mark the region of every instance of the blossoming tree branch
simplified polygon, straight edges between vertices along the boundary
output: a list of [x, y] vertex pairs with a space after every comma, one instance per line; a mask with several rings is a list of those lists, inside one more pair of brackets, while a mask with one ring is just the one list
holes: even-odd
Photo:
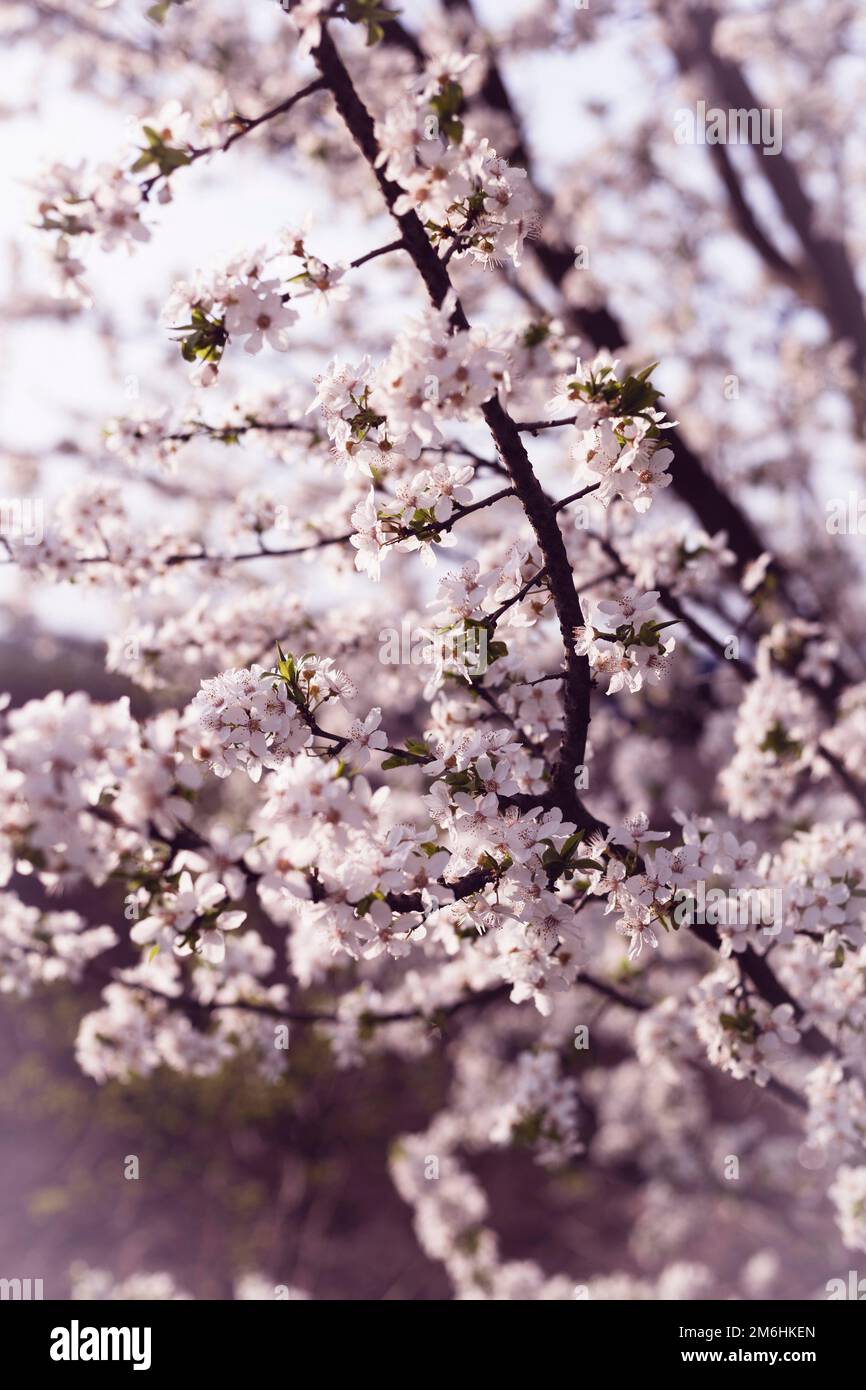
[[[866, 1251], [866, 943], [866, 682], [862, 615], [827, 599], [858, 571], [827, 530], [804, 547], [773, 527], [748, 486], [704, 459], [710, 440], [685, 402], [680, 421], [658, 383], [689, 329], [677, 321], [625, 330], [582, 263], [580, 225], [606, 175], [602, 150], [567, 149], [571, 170], [552, 194], [500, 65], [501, 54], [570, 41], [541, 3], [534, 36], [516, 26], [496, 51], [466, 0], [448, 0], [423, 20], [371, 0], [287, 0], [226, 21], [226, 70], [210, 66], [206, 4], [155, 5], [145, 44], [110, 28], [115, 13], [74, 0], [44, 8], [53, 43], [100, 45], [135, 110], [128, 147], [113, 164], [53, 164], [40, 179], [33, 218], [65, 306], [83, 323], [100, 313], [96, 271], [104, 256], [139, 253], [201, 165], [230, 200], [234, 163], [256, 155], [318, 184], [351, 232], [341, 259], [324, 250], [325, 228], [303, 208], [265, 239], [141, 291], [164, 302], [152, 349], [169, 355], [161, 400], [133, 403], [78, 446], [83, 478], [51, 501], [40, 541], [4, 528], [2, 558], [21, 586], [108, 597], [114, 617], [106, 664], [137, 692], [109, 704], [58, 690], [3, 712], [0, 989], [30, 997], [59, 980], [102, 994], [78, 1028], [77, 1063], [97, 1083], [173, 1070], [208, 1077], [242, 1053], [271, 1081], [291, 1068], [294, 1030], [315, 1030], [337, 1068], [362, 1069], [373, 1055], [447, 1057], [451, 1094], [423, 1132], [393, 1137], [392, 1175], [426, 1253], [443, 1264], [458, 1298], [574, 1298], [574, 1274], [504, 1257], [471, 1158], [486, 1149], [527, 1148], [548, 1172], [624, 1163], [614, 1133], [626, 1127], [647, 1194], [659, 1204], [717, 1199], [727, 1098], [750, 1091], [785, 1164], [764, 1180], [791, 1195], [800, 1163], [806, 1226], [825, 1205], [848, 1249]], [[742, 193], [740, 166], [717, 144], [727, 222], [776, 294], [809, 301], [839, 353], [839, 411], [859, 420], [856, 311], [841, 311], [837, 244], [797, 220], [798, 171], [782, 150], [758, 172], [787, 190], [795, 251], [783, 257]], [[737, 36], [706, 18], [672, 36], [652, 5], [647, 20], [686, 76], [731, 82], [740, 71]], [[615, 1296], [703, 1297], [717, 1288], [713, 1268], [684, 1258], [687, 1242], [659, 1269]], [[657, 287], [623, 255], [620, 303], [650, 301]], [[63, 895], [86, 885], [106, 896], [104, 921], [64, 908]], [[184, 53], [167, 75], [154, 53]]]

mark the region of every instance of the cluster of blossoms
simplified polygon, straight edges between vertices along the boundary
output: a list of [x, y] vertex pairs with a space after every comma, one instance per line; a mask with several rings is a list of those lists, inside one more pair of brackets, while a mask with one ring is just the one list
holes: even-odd
[[[187, 929], [188, 949], [155, 952], [151, 945], [138, 966], [121, 972], [102, 992], [102, 1006], [82, 1019], [76, 1041], [76, 1055], [81, 1070], [99, 1082], [148, 1075], [163, 1066], [195, 1076], [213, 1076], [241, 1049], [247, 1050], [265, 1081], [274, 1081], [283, 1073], [286, 1053], [276, 1048], [272, 1013], [278, 1016], [288, 1005], [287, 985], [266, 983], [274, 968], [275, 952], [249, 927], [242, 933], [230, 929], [239, 923], [224, 922], [231, 934], [205, 953], [201, 942], [206, 933], [216, 932], [211, 917], [203, 919], [201, 930]], [[204, 1015], [211, 1021], [207, 1030], [195, 1024]]]
[[521, 1140], [532, 1144], [538, 1160], [543, 1166], [561, 1167], [582, 1150], [578, 1132], [578, 1110], [576, 1088], [573, 1080], [562, 1076], [558, 1053], [553, 1049], [542, 1049], [535, 1053], [522, 1053], [510, 1081], [510, 1098], [498, 1115], [490, 1137], [495, 1144], [506, 1144]]
[[286, 352], [290, 345], [289, 327], [297, 320], [297, 312], [287, 303], [288, 295], [282, 288], [282, 278], [275, 269], [268, 251], [264, 247], [238, 254], [214, 271], [197, 270], [190, 282], [177, 282], [162, 312], [162, 322], [177, 336], [184, 360], [192, 364], [191, 380], [198, 386], [210, 386], [216, 381], [220, 362], [229, 339], [242, 340], [246, 353], [259, 353], [266, 342], [275, 351]]
[[[409, 471], [425, 449], [442, 447], [441, 422], [448, 420], [472, 421], [507, 379], [507, 358], [501, 349], [491, 345], [484, 330], [451, 331], [447, 307], [439, 312], [431, 311], [399, 335], [388, 358], [375, 369], [367, 358], [354, 367], [335, 361], [317, 380], [317, 393], [311, 409], [320, 409], [333, 452], [349, 477], [356, 473], [373, 479], [374, 485], [354, 508], [351, 518], [356, 568], [378, 580], [385, 549], [396, 544], [402, 549], [419, 550], [426, 563], [433, 563], [432, 543], [444, 547], [457, 543], [441, 527], [474, 498], [468, 485], [475, 475], [472, 466], [443, 463], [429, 469]], [[395, 480], [393, 495], [376, 493], [390, 474]]]
[[77, 252], [77, 239], [83, 236], [95, 236], [102, 250], [111, 251], [120, 244], [131, 248], [133, 244], [150, 240], [150, 232], [141, 215], [144, 204], [141, 187], [124, 170], [101, 166], [88, 174], [83, 164], [73, 167], [56, 162], [44, 174], [39, 182], [37, 211], [42, 229], [56, 234], [53, 244], [53, 265], [58, 294], [74, 303], [86, 306], [93, 302], [83, 278], [85, 267]]
[[734, 739], [736, 751], [731, 761], [720, 773], [719, 783], [731, 812], [749, 821], [765, 817], [789, 804], [798, 780], [815, 765], [821, 722], [816, 699], [795, 680], [776, 669], [767, 648], [761, 644], [756, 657], [757, 678], [749, 684], [737, 711]]
[[524, 1299], [561, 1301], [573, 1297], [573, 1283], [565, 1276], [546, 1277], [540, 1267], [533, 1261], [502, 1261], [495, 1232], [484, 1222], [489, 1210], [486, 1195], [475, 1178], [462, 1166], [455, 1151], [462, 1138], [461, 1126], [446, 1113], [425, 1133], [401, 1137], [391, 1161], [391, 1173], [400, 1196], [414, 1209], [414, 1227], [421, 1247], [430, 1258], [442, 1262], [455, 1288], [455, 1296], [462, 1300], [501, 1300]]
[[475, 474], [471, 465], [456, 466], [442, 462], [431, 469], [419, 471], [412, 478], [395, 485], [393, 500], [380, 501], [372, 488], [353, 510], [351, 520], [355, 531], [350, 540], [356, 551], [355, 567], [377, 581], [380, 577], [382, 560], [388, 548], [419, 552], [423, 564], [430, 568], [436, 564], [435, 547], [446, 549], [457, 545], [457, 539], [444, 524], [461, 514], [458, 509], [471, 503], [474, 494], [468, 484]]
[[255, 591], [219, 604], [202, 597], [184, 613], [159, 621], [141, 622], [129, 631], [115, 636], [108, 642], [107, 663], [108, 670], [122, 672], [145, 690], [160, 689], [176, 682], [179, 669], [193, 676], [202, 669], [225, 669], [233, 656], [251, 662], [269, 646], [272, 633], [285, 625], [287, 616], [293, 617], [292, 604], [286, 604], [282, 591]]
[[842, 1165], [830, 1190], [830, 1195], [836, 1207], [839, 1224], [844, 1244], [851, 1249], [866, 1251], [866, 1164], [857, 1168]]
[[456, 1299], [468, 1301], [681, 1300], [706, 1298], [713, 1284], [709, 1269], [694, 1263], [673, 1263], [660, 1270], [655, 1279], [641, 1279], [621, 1272], [600, 1276], [580, 1285], [564, 1274], [547, 1275], [535, 1260], [503, 1260], [496, 1234], [487, 1223], [489, 1204], [481, 1185], [460, 1161], [459, 1148], [467, 1143], [467, 1117], [449, 1110], [441, 1114], [426, 1132], [401, 1136], [391, 1155], [390, 1170], [400, 1196], [413, 1208], [416, 1237], [426, 1254], [443, 1265], [453, 1285]]
[[427, 604], [434, 611], [425, 630], [430, 642], [421, 653], [433, 668], [422, 693], [430, 700], [447, 681], [456, 677], [471, 682], [486, 674], [496, 661], [509, 678], [499, 695], [516, 726], [529, 737], [561, 726], [561, 707], [549, 687], [522, 683], [523, 659], [509, 661], [507, 644], [495, 636], [494, 624], [525, 633], [539, 623], [550, 600], [550, 592], [541, 580], [536, 588], [532, 582], [544, 569], [538, 546], [517, 540], [510, 545], [503, 560], [497, 546], [497, 562], [487, 570], [479, 560], [470, 560], [438, 579], [437, 596]]
[[134, 516], [134, 507], [121, 486], [101, 478], [91, 478], [66, 492], [51, 509], [48, 522], [36, 544], [27, 534], [3, 538], [17, 566], [34, 577], [135, 591], [162, 583], [173, 556], [180, 550], [195, 553], [199, 543], [179, 542], [177, 536], [158, 528], [145, 534]]
[[464, 255], [482, 265], [497, 265], [507, 259], [518, 267], [525, 240], [537, 230], [539, 219], [526, 171], [500, 158], [487, 140], [468, 128], [458, 114], [465, 97], [460, 79], [478, 63], [474, 56], [453, 54], [443, 58], [377, 121], [376, 132], [380, 150], [377, 162], [386, 176], [405, 190], [394, 205], [396, 214], [415, 210], [434, 244], [448, 249], [450, 255]]
[[110, 252], [122, 246], [130, 253], [136, 245], [150, 240], [151, 230], [142, 218], [152, 188], [158, 184], [157, 202], [171, 202], [170, 175], [215, 147], [232, 128], [227, 98], [224, 93], [203, 112], [200, 123], [174, 98], [142, 122], [137, 144], [131, 154], [115, 165], [102, 164], [91, 170], [83, 162], [73, 167], [58, 162], [47, 168], [38, 181], [37, 227], [56, 234], [52, 252], [59, 294], [83, 306], [92, 302], [82, 277], [85, 265], [77, 258], [80, 239], [94, 238], [102, 251]]
[[[179, 169], [209, 155], [256, 123], [236, 114], [227, 91], [223, 90], [195, 118], [177, 99], [168, 100], [154, 115], [144, 118], [134, 151], [120, 163], [88, 169], [83, 162], [75, 167], [56, 162], [38, 180], [37, 227], [55, 234], [53, 261], [59, 294], [85, 307], [93, 301], [83, 279], [84, 265], [76, 253], [81, 238], [94, 238], [102, 251], [111, 252], [121, 245], [131, 252], [136, 244], [150, 240], [152, 232], [142, 216], [154, 187], [159, 204], [172, 200], [171, 177]], [[278, 263], [267, 278], [258, 269], [263, 252], [235, 257], [211, 274], [197, 272], [191, 285], [177, 284], [163, 314], [168, 327], [181, 333], [182, 355], [196, 367], [191, 376], [196, 385], [212, 385], [225, 344], [231, 334], [244, 339], [247, 352], [259, 352], [264, 340], [281, 352], [289, 346], [286, 331], [297, 315], [285, 305], [289, 293], [277, 294], [277, 285], [291, 283], [294, 296], [313, 295], [319, 304], [347, 297], [343, 266], [327, 264], [306, 249], [303, 231], [287, 230], [268, 259]], [[282, 265], [290, 256], [301, 260], [301, 269]]]
[[12, 894], [0, 894], [0, 910], [4, 928], [0, 936], [0, 993], [29, 997], [35, 986], [51, 984], [60, 980], [79, 981], [87, 963], [113, 946], [118, 938], [110, 926], [88, 927], [80, 914], [70, 911], [40, 913], [38, 909], [24, 904]]
[[839, 701], [835, 726], [826, 732], [822, 739], [822, 746], [836, 756], [851, 776], [858, 776], [866, 759], [866, 682], [860, 682], [846, 690]]
[[286, 352], [292, 343], [289, 330], [299, 317], [294, 302], [310, 298], [318, 309], [349, 296], [343, 265], [329, 265], [306, 248], [306, 230], [285, 229], [274, 243], [235, 254], [211, 270], [196, 269], [191, 280], [177, 282], [162, 312], [162, 322], [177, 337], [184, 360], [192, 364], [191, 379], [196, 386], [213, 386], [227, 345], [231, 341], [242, 341], [245, 352], [257, 355], [265, 345], [278, 352]]
[[441, 548], [458, 544], [455, 536], [437, 529], [437, 524], [447, 522], [459, 508], [471, 504], [474, 495], [468, 485], [474, 477], [474, 468], [470, 465], [455, 466], [445, 461], [430, 469], [419, 472], [412, 479], [395, 485], [395, 495], [399, 509], [392, 513], [380, 512], [380, 520], [386, 525], [396, 523], [398, 529], [412, 532], [398, 543], [402, 549], [420, 551], [422, 562], [429, 566], [436, 564], [430, 537], [431, 531]]
[[785, 907], [780, 940], [793, 942], [795, 934], [856, 951], [864, 945], [862, 898], [861, 888], [866, 874], [863, 831], [859, 825], [828, 822], [807, 831], [799, 831], [783, 843], [777, 854], [762, 857], [761, 866], [767, 882], [785, 885], [781, 896]]
[[405, 462], [417, 460], [423, 448], [442, 443], [441, 421], [477, 419], [481, 407], [507, 378], [507, 358], [502, 349], [490, 342], [488, 334], [480, 329], [452, 331], [449, 323], [450, 305], [439, 311], [429, 310], [398, 334], [389, 356], [375, 367], [367, 356], [354, 367], [336, 360], [316, 379], [317, 391], [310, 410], [320, 410], [335, 455], [350, 476], [356, 470], [371, 478], [396, 470]]
[[[387, 818], [387, 788], [372, 794], [363, 778], [346, 779], [311, 758], [286, 765], [272, 778], [269, 797], [262, 810], [262, 824], [268, 833], [268, 848], [257, 856], [259, 891], [269, 913], [291, 911], [305, 928], [314, 926], [330, 951], [373, 960], [381, 954], [399, 957], [430, 942], [438, 954], [441, 931], [450, 940], [455, 929], [487, 934], [496, 958], [493, 975], [510, 981], [515, 999], [533, 997], [541, 1011], [549, 1012], [549, 988], [563, 987], [574, 977], [579, 951], [572, 911], [545, 887], [552, 855], [574, 851], [577, 838], [558, 812], [534, 812], [521, 817], [514, 807], [499, 808], [499, 796], [484, 785], [508, 783], [507, 736], [478, 735], [478, 749], [491, 748], [458, 768], [459, 753], [442, 747], [431, 749], [440, 756], [426, 765], [432, 774], [445, 773], [429, 795], [434, 826], [425, 832]], [[463, 876], [482, 870], [498, 882], [497, 902], [450, 903]], [[438, 924], [435, 941], [421, 924], [424, 920]], [[462, 785], [478, 787], [483, 796], [452, 789]], [[308, 866], [315, 863], [316, 893], [311, 890]], [[354, 762], [353, 743], [346, 752]]]
[[793, 1005], [785, 1003], [772, 1007], [760, 998], [750, 998], [744, 990], [738, 970], [732, 962], [726, 962], [716, 971], [704, 977], [694, 992], [692, 1020], [697, 1037], [704, 1044], [711, 1064], [739, 1079], [750, 1078], [759, 1086], [765, 1085], [771, 1076], [770, 1065], [779, 1060], [784, 1048], [799, 1043], [800, 1033], [795, 1021]]
[[661, 393], [652, 386], [650, 378], [656, 363], [620, 381], [616, 375], [618, 364], [602, 351], [588, 367], [579, 358], [573, 375], [563, 378], [547, 408], [553, 413], [569, 412], [574, 418], [577, 435], [571, 450], [579, 478], [595, 489], [593, 494], [606, 508], [616, 497], [627, 501], [638, 514], [649, 510], [657, 492], [668, 487], [673, 479], [667, 469], [673, 458], [673, 451], [661, 445], [661, 431], [674, 425], [655, 407]]
[[587, 657], [594, 676], [608, 678], [606, 693], [610, 695], [624, 689], [634, 694], [646, 684], [659, 683], [668, 671], [676, 639], [661, 640], [660, 633], [669, 624], [656, 622], [650, 616], [660, 595], [658, 591], [642, 593], [628, 591], [611, 600], [580, 600], [585, 625], [574, 630], [575, 652]]
[[837, 1159], [862, 1157], [866, 1148], [866, 1093], [862, 1082], [855, 1076], [846, 1077], [841, 1062], [833, 1058], [828, 1058], [813, 1069], [807, 1076], [804, 1087], [809, 1105], [807, 1128], [809, 1143], [822, 1156]]
[[15, 865], [19, 871], [36, 872], [44, 884], [54, 890], [85, 877], [98, 884], [104, 882], [126, 856], [143, 852], [151, 830], [171, 835], [191, 814], [190, 797], [201, 777], [185, 755], [179, 716], [169, 709], [140, 726], [131, 717], [127, 698], [110, 705], [95, 705], [83, 691], [65, 697], [58, 691], [8, 712], [6, 733], [0, 742], [6, 803], [0, 834], [0, 861], [5, 861], [4, 884]]
[[727, 533], [722, 530], [711, 536], [697, 528], [681, 525], [659, 527], [650, 533], [641, 529], [617, 538], [617, 548], [639, 589], [663, 588], [677, 596], [710, 592], [729, 575], [736, 558], [728, 543]]
[[777, 621], [759, 644], [759, 649], [766, 652], [775, 664], [795, 677], [797, 681], [825, 688], [832, 684], [834, 665], [841, 656], [841, 644], [838, 639], [829, 635], [823, 625], [798, 618]]
[[[457, 571], [449, 571], [439, 579], [436, 598], [430, 602], [437, 625], [451, 626], [459, 622], [482, 621], [520, 593], [530, 579], [539, 574], [543, 567], [538, 546], [516, 541], [510, 545], [503, 559], [489, 569], [482, 569], [481, 560], [468, 560]], [[525, 628], [537, 621], [541, 610], [550, 598], [546, 588], [540, 593], [527, 594], [523, 602], [514, 604], [503, 617], [505, 625]]]
[[[119, 1280], [107, 1270], [88, 1266], [77, 1261], [70, 1270], [71, 1301], [126, 1301], [139, 1302], [166, 1301], [192, 1301], [194, 1296], [182, 1288], [170, 1273], [162, 1271], [134, 1274]], [[311, 1294], [293, 1285], [279, 1284], [260, 1273], [249, 1272], [238, 1277], [234, 1282], [233, 1295], [237, 1301], [306, 1301]]]
[[[849, 896], [845, 875], [858, 882], [862, 871], [862, 837], [839, 828], [794, 836], [779, 856], [755, 861], [755, 845], [739, 846], [730, 835], [703, 834], [700, 847], [709, 853], [703, 874], [721, 871], [735, 883], [754, 883], [767, 876], [786, 887], [773, 894], [782, 900], [766, 925], [734, 917], [718, 926], [724, 945], [736, 953], [748, 946], [758, 952], [786, 941], [792, 943], [783, 964], [783, 981], [800, 998], [809, 999], [807, 1023], [816, 1023], [824, 1037], [835, 1038], [840, 1055], [859, 1067], [862, 1059], [858, 1040], [865, 1016], [862, 989], [862, 911]], [[678, 1011], [670, 998], [640, 1019], [637, 1034], [638, 1055], [648, 1062], [660, 1053], [696, 1057], [696, 1043], [703, 1047], [711, 1064], [735, 1077], [766, 1085], [781, 1060], [798, 1044], [804, 1024], [789, 1001], [771, 1005], [752, 989], [736, 964], [736, 956], [702, 979], [692, 990], [690, 1011]], [[842, 1062], [831, 1057], [810, 1072], [804, 1084], [810, 1107], [807, 1128], [810, 1148], [834, 1160], [862, 1154], [866, 1140], [866, 1104], [861, 1079], [844, 1072]], [[840, 854], [830, 847], [848, 838], [849, 848]], [[821, 872], [825, 863], [833, 876]]]
[[273, 645], [273, 633], [283, 630], [299, 635], [309, 647], [339, 652], [346, 647], [347, 612], [337, 608], [314, 618], [296, 595], [287, 595], [284, 587], [278, 585], [230, 592], [221, 601], [204, 594], [186, 609], [152, 621], [140, 622], [109, 641], [107, 662], [109, 669], [123, 672], [142, 689], [158, 689], [177, 684], [181, 673], [183, 684], [197, 686], [200, 670], [223, 670], [239, 660], [247, 667]]
[[104, 445], [108, 453], [129, 467], [143, 471], [154, 463], [165, 473], [177, 472], [179, 452], [192, 440], [213, 439], [226, 443], [234, 442], [242, 436], [257, 444], [265, 445], [279, 459], [283, 449], [293, 449], [300, 435], [308, 445], [316, 430], [304, 422], [307, 392], [281, 384], [270, 389], [247, 389], [239, 391], [228, 402], [215, 397], [207, 421], [202, 417], [202, 397], [195, 391], [187, 401], [166, 403], [156, 406], [135, 405], [125, 414], [112, 417], [103, 426]]
[[[285, 688], [260, 666], [226, 671], [212, 680], [204, 681], [191, 706], [191, 714], [198, 722], [201, 738], [194, 755], [221, 777], [229, 776], [236, 768], [243, 767], [252, 781], [259, 781], [264, 767], [275, 768], [311, 741], [311, 734]], [[328, 682], [328, 667], [319, 663], [314, 676]]]
[[[711, 911], [707, 906], [706, 882], [715, 877], [728, 882], [733, 898], [756, 883], [755, 861], [756, 847], [753, 842], [740, 843], [731, 832], [719, 833], [709, 818], [694, 820], [680, 813], [675, 814], [682, 827], [683, 844], [672, 849], [659, 844], [669, 833], [650, 830], [648, 817], [640, 812], [603, 836], [594, 836], [587, 844], [588, 866], [592, 869], [586, 890], [593, 896], [607, 896], [606, 913], [621, 913], [616, 930], [629, 938], [629, 959], [637, 959], [645, 943], [657, 948], [659, 927], [668, 932], [703, 918], [719, 930], [722, 953], [727, 956], [761, 940], [758, 928], [765, 919], [756, 912], [743, 920], [735, 902], [733, 910]], [[769, 919], [774, 932], [781, 930]]]
[[154, 947], [166, 946], [180, 955], [198, 953], [206, 960], [219, 964], [225, 956], [224, 932], [238, 929], [246, 919], [246, 913], [241, 911], [215, 913], [216, 909], [226, 898], [227, 890], [214, 873], [202, 873], [194, 880], [187, 870], [178, 875], [176, 888], [159, 893], [158, 901], [150, 903], [150, 915], [137, 921], [130, 932], [130, 937], [136, 944]]
[[[298, 957], [317, 943], [316, 962], [324, 966], [332, 954], [344, 954], [353, 959], [404, 956], [424, 942], [423, 913], [447, 895], [435, 882], [446, 856], [430, 858], [421, 847], [417, 832], [407, 825], [389, 825], [383, 819], [387, 788], [373, 794], [364, 777], [335, 777], [335, 769], [311, 759], [287, 765], [272, 778], [269, 797], [262, 809], [261, 824], [269, 839], [256, 858], [259, 894], [267, 911], [279, 920], [291, 917], [299, 925]], [[402, 892], [417, 895], [418, 910], [402, 913], [390, 907], [388, 899]], [[317, 967], [310, 961], [302, 975]], [[429, 883], [434, 896], [427, 897]]]

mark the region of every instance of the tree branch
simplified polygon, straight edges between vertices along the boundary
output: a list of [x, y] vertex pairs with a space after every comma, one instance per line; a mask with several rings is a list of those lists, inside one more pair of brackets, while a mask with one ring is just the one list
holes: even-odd
[[[492, 397], [481, 410], [540, 545], [560, 626], [566, 665], [563, 693], [566, 726], [551, 781], [549, 801], [561, 807], [568, 816], [586, 827], [590, 821], [575, 792], [575, 770], [583, 761], [590, 718], [591, 681], [588, 660], [574, 652], [573, 631], [583, 620], [565, 544], [553, 511], [529, 460], [518, 428], [497, 397]], [[379, 151], [373, 119], [355, 89], [350, 76], [326, 27], [312, 54], [333, 96], [338, 110], [378, 182], [387, 205], [401, 229], [403, 242], [422, 278], [434, 307], [441, 308], [452, 291], [450, 279], [414, 210], [397, 215], [393, 209], [403, 190], [386, 176], [377, 165]], [[457, 299], [450, 319], [454, 329], [469, 329], [469, 323], [462, 306]]]

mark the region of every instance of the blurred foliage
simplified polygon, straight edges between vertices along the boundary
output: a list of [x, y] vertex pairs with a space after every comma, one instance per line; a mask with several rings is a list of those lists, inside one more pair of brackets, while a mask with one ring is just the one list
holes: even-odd
[[[59, 988], [30, 1001], [3, 1001], [0, 1028], [5, 1063], [0, 1080], [0, 1132], [7, 1183], [8, 1222], [3, 1261], [44, 1275], [48, 1296], [68, 1296], [67, 1269], [76, 1260], [107, 1268], [120, 1278], [136, 1270], [170, 1269], [179, 1283], [201, 1298], [229, 1298], [236, 1275], [252, 1269], [321, 1294], [381, 1298], [405, 1268], [422, 1285], [401, 1296], [438, 1296], [441, 1275], [420, 1254], [410, 1232], [410, 1214], [395, 1195], [386, 1172], [388, 1134], [420, 1126], [444, 1098], [443, 1067], [435, 1057], [405, 1069], [386, 1057], [359, 1072], [335, 1072], [327, 1045], [307, 1029], [294, 1028], [284, 1079], [268, 1084], [246, 1058], [237, 1059], [212, 1078], [195, 1079], [163, 1069], [146, 1079], [98, 1086], [74, 1068], [73, 1046], [84, 1001]], [[355, 1236], [366, 1223], [377, 1243], [376, 1260]], [[138, 1180], [123, 1175], [127, 1158], [138, 1157]], [[366, 1289], [346, 1289], [360, 1278]]]

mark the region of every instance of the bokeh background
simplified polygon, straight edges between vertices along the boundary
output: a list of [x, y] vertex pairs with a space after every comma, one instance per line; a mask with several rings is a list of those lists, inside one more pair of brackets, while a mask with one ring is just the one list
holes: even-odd
[[[475, 7], [498, 45], [501, 68], [520, 111], [538, 182], [548, 189], [573, 245], [589, 247], [589, 269], [569, 275], [568, 295], [591, 318], [609, 311], [644, 360], [659, 360], [658, 376], [691, 443], [784, 553], [799, 549], [815, 597], [844, 619], [863, 603], [856, 581], [863, 538], [843, 538], [837, 561], [826, 552], [825, 507], [862, 480], [862, 374], [866, 343], [844, 333], [823, 301], [816, 277], [791, 281], [798, 240], [756, 151], [678, 145], [673, 138], [677, 110], [714, 94], [711, 70], [680, 44], [690, 6], [590, 0], [590, 7], [481, 0]], [[141, 1271], [164, 1271], [195, 1298], [230, 1299], [245, 1274], [306, 1289], [316, 1298], [427, 1299], [448, 1297], [447, 1278], [420, 1250], [386, 1169], [390, 1136], [423, 1127], [448, 1093], [445, 1052], [413, 1064], [384, 1057], [359, 1074], [334, 1072], [324, 1046], [297, 1029], [287, 1078], [269, 1086], [241, 1061], [207, 1082], [161, 1072], [146, 1081], [98, 1086], [77, 1070], [72, 1050], [78, 1022], [98, 996], [57, 987], [30, 1001], [0, 1000], [0, 1275], [43, 1278], [46, 1297], [67, 1298], [97, 1268], [121, 1281]], [[350, 212], [303, 174], [276, 133], [240, 152], [229, 171], [207, 162], [185, 172], [183, 196], [160, 212], [160, 231], [134, 258], [98, 257], [89, 273], [98, 307], [79, 317], [52, 299], [33, 221], [33, 174], [44, 160], [112, 159], [144, 113], [121, 55], [124, 43], [144, 52], [152, 38], [143, 3], [128, 0], [104, 10], [83, 0], [3, 5], [2, 100], [0, 443], [4, 495], [23, 494], [36, 476], [49, 506], [98, 449], [101, 422], [139, 402], [153, 405], [177, 392], [178, 361], [155, 320], [172, 280], [226, 247], [254, 244], [311, 211], [319, 254], [345, 259], [389, 236], [386, 220], [357, 228]], [[862, 288], [866, 241], [864, 109], [866, 14], [843, 0], [779, 5], [738, 0], [723, 7], [717, 48], [746, 70], [763, 105], [784, 111], [784, 147], [811, 198], [820, 232], [843, 241]], [[816, 1183], [790, 1170], [807, 1218], [791, 1225], [777, 1166], [789, 1163], [787, 1114], [721, 1078], [716, 1100], [742, 1145], [759, 1130], [773, 1181], [740, 1195], [731, 1184], [689, 1226], [691, 1193], [671, 1160], [671, 1182], [680, 1187], [680, 1254], [711, 1261], [723, 1293], [808, 1298], [848, 1267]], [[648, 1248], [674, 1238], [646, 1212], [645, 1174], [625, 1142], [617, 1160], [541, 1179], [527, 1155], [476, 1156], [506, 1257], [535, 1259], [576, 1279], [642, 1268]], [[101, 700], [128, 693], [140, 714], [159, 702], [105, 670], [105, 641], [115, 615], [115, 596], [36, 583], [0, 568], [0, 684], [15, 705], [54, 689], [84, 689]], [[308, 322], [293, 367], [310, 376], [340, 326]], [[459, 8], [408, 0], [402, 17], [411, 28], [437, 17], [460, 45]], [[67, 902], [99, 921], [119, 919], [121, 897], [110, 890], [72, 894]], [[386, 341], [400, 292], [362, 300], [371, 333]], [[166, 500], [156, 488], [132, 482], [145, 528]], [[242, 24], [267, 42], [276, 6], [261, 0]], [[184, 85], [181, 47], [160, 79], [166, 99]], [[230, 494], [251, 461], [222, 460], [218, 485]], [[505, 289], [492, 289], [494, 308], [514, 313], [519, 300]], [[235, 7], [215, 5], [230, 45]], [[30, 880], [13, 885], [25, 901], [45, 902]], [[735, 406], [722, 388], [733, 370], [742, 386]], [[122, 1178], [127, 1155], [139, 1157], [140, 1180]], [[268, 376], [258, 362], [245, 364], [245, 384]]]

